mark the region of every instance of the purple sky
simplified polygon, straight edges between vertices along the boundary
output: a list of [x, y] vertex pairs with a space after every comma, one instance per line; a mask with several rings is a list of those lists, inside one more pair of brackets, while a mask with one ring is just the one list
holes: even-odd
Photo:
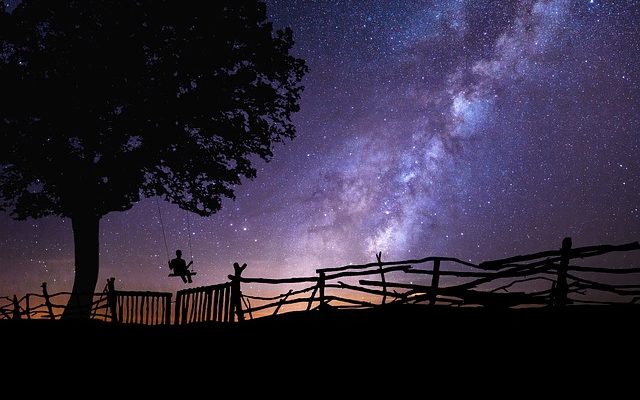
[[[161, 203], [170, 255], [179, 247], [190, 260], [189, 233], [199, 286], [221, 282], [232, 269], [231, 262], [249, 263], [246, 276], [287, 276], [312, 274], [316, 267], [374, 261], [374, 252], [381, 251], [385, 260], [442, 254], [478, 261], [559, 247], [562, 237], [571, 235], [576, 246], [606, 243], [616, 244], [640, 240], [640, 9], [636, 2], [574, 1], [304, 1], [267, 1], [269, 13], [276, 26], [292, 26], [296, 40], [295, 54], [306, 59], [311, 71], [306, 78], [301, 111], [295, 117], [299, 137], [276, 148], [274, 161], [260, 166], [257, 178], [238, 187], [236, 202], [228, 201], [217, 215], [207, 218], [190, 215], [167, 203]], [[50, 292], [70, 290], [73, 278], [73, 251], [70, 221], [52, 217], [39, 220], [15, 221], [0, 214], [0, 294], [35, 292], [41, 282], [48, 281]], [[107, 214], [102, 223], [100, 288], [108, 276], [116, 276], [118, 288], [173, 291], [183, 286], [181, 280], [167, 278], [167, 259], [155, 200], [150, 198], [126, 212]], [[620, 261], [640, 266], [640, 255], [629, 254]]]

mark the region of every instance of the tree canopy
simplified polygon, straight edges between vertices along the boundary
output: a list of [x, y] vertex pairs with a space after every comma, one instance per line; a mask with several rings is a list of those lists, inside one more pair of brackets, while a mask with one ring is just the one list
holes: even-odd
[[299, 110], [302, 79], [307, 70], [304, 61], [289, 54], [293, 44], [291, 29], [274, 31], [266, 16], [265, 4], [254, 0], [201, 1], [151, 0], [25, 0], [10, 14], [0, 7], [0, 208], [18, 219], [56, 215], [72, 218], [75, 250], [75, 281], [67, 310], [77, 309], [79, 315], [87, 318], [98, 275], [98, 236], [100, 218], [109, 212], [127, 210], [143, 197], [159, 196], [187, 210], [205, 216], [219, 211], [222, 197], [234, 197], [234, 187], [257, 173], [251, 160], [272, 158], [273, 144], [296, 135], [291, 115]]
[[291, 29], [274, 32], [263, 3], [254, 1], [185, 2], [173, 0], [98, 0], [45, 1], [25, 0], [10, 14], [0, 14], [0, 85], [2, 92], [0, 107], [0, 166], [0, 207], [19, 219], [55, 215], [71, 217], [80, 210], [99, 216], [115, 210], [127, 210], [143, 196], [160, 196], [192, 212], [207, 216], [219, 210], [222, 196], [232, 197], [242, 177], [252, 178], [257, 173], [251, 162], [252, 154], [267, 160], [272, 156], [272, 144], [295, 135], [291, 117], [297, 110], [302, 87], [300, 82], [306, 70], [305, 62], [288, 54], [293, 44]]

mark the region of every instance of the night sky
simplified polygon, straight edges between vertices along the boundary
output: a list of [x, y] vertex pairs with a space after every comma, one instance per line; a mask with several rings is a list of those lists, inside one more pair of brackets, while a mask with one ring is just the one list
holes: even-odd
[[[292, 26], [296, 40], [295, 53], [309, 64], [300, 111], [295, 117], [298, 138], [276, 146], [272, 163], [259, 163], [258, 177], [236, 188], [237, 200], [225, 202], [218, 215], [204, 219], [166, 203], [160, 203], [170, 254], [180, 247], [188, 260], [194, 254], [197, 286], [225, 281], [234, 261], [249, 263], [245, 276], [297, 276], [311, 274], [318, 267], [374, 261], [374, 252], [383, 251], [383, 261], [446, 254], [475, 262], [559, 247], [563, 236], [572, 236], [575, 246], [608, 243], [617, 244], [640, 240], [640, 4], [635, 1], [580, 0], [522, 1], [273, 1], [267, 2], [269, 14], [276, 27]], [[50, 292], [70, 290], [73, 280], [73, 247], [70, 221], [54, 217], [19, 222], [0, 214], [0, 295], [38, 291], [40, 283], [47, 280]], [[127, 212], [109, 214], [102, 220], [100, 292], [108, 276], [116, 276], [118, 288], [173, 291], [184, 286], [178, 278], [167, 278], [167, 258], [155, 199], [146, 199]], [[640, 255], [631, 253], [619, 260], [639, 267]]]

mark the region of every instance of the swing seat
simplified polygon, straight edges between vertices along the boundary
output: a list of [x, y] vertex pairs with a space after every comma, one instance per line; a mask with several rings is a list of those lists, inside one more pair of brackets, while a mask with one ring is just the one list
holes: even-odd
[[191, 271], [186, 272], [188, 273], [181, 274], [171, 273], [167, 276], [169, 277], [173, 277], [188, 276], [193, 276], [197, 274], [197, 272]]

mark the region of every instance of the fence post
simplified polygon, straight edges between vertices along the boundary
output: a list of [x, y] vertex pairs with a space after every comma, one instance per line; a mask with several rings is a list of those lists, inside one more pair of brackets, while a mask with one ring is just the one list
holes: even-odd
[[429, 295], [429, 305], [434, 305], [437, 299], [437, 294], [439, 283], [440, 259], [435, 259], [433, 266], [433, 272], [431, 285], [431, 289]]
[[110, 310], [112, 318], [112, 322], [115, 323], [119, 322], [117, 314], [117, 299], [115, 289], [115, 279], [116, 278], [112, 277], [107, 280], [107, 300], [108, 306]]
[[13, 298], [13, 309], [12, 316], [13, 314], [13, 319], [21, 319], [21, 314], [20, 309], [19, 302], [16, 295], [14, 293]]
[[164, 325], [171, 325], [171, 301], [172, 295], [170, 292], [169, 295], [163, 298], [166, 303], [165, 305], [164, 316]]
[[51, 303], [47, 288], [47, 283], [43, 282], [41, 285], [42, 290], [45, 303], [45, 305], [47, 308], [49, 315], [50, 319], [54, 321], [55, 317], [53, 310], [52, 303]]
[[28, 320], [32, 319], [31, 318], [30, 301], [30, 299], [29, 301], [30, 295], [27, 293], [25, 296], [25, 302], [26, 304], [24, 313], [26, 314]]
[[565, 237], [562, 242], [561, 255], [561, 260], [557, 275], [557, 280], [555, 298], [555, 305], [559, 307], [565, 306], [567, 303], [568, 289], [567, 276], [572, 244], [572, 239], [569, 237]]
[[315, 295], [318, 290], [318, 285], [316, 285], [316, 286], [313, 290], [308, 302], [307, 306], [306, 311], [308, 311], [311, 309], [315, 296]]
[[319, 292], [319, 310], [324, 310], [326, 306], [325, 299], [325, 273], [326, 272], [323, 271], [319, 272], [318, 286]]
[[286, 301], [293, 291], [291, 288], [286, 295], [281, 299], [273, 314], [271, 315], [275, 316], [278, 313], [282, 306]]
[[[233, 264], [235, 273], [231, 288], [231, 308], [237, 316], [239, 322], [244, 321], [244, 314], [242, 308], [241, 279], [241, 275], [244, 270], [247, 266], [245, 262], [241, 267], [237, 262]], [[230, 321], [233, 321], [233, 317], [231, 317]]]
[[384, 273], [382, 264], [381, 257], [382, 252], [377, 252], [376, 257], [380, 271], [382, 285], [383, 295], [382, 301], [382, 305], [386, 304], [387, 291], [386, 284], [385, 274]]
[[180, 325], [181, 312], [182, 300], [183, 296], [180, 290], [176, 294], [176, 298], [174, 316], [174, 325]]

